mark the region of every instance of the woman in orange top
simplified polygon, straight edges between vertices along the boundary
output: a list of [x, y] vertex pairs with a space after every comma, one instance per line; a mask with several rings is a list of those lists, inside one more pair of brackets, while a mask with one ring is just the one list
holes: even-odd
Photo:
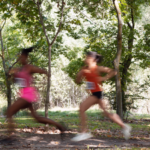
[[[87, 88], [91, 93], [91, 94], [86, 100], [81, 103], [80, 107], [80, 111], [81, 129], [82, 133], [77, 134], [72, 140], [73, 141], [79, 141], [87, 139], [91, 137], [92, 137], [91, 133], [87, 133], [86, 122], [86, 118], [85, 111], [89, 109], [92, 106], [96, 104], [99, 104], [100, 107], [103, 111], [105, 115], [106, 116], [119, 125], [122, 129], [125, 139], [128, 139], [130, 136], [131, 127], [128, 125], [123, 123], [119, 116], [116, 114], [112, 114], [107, 111], [102, 97], [102, 88], [98, 85], [102, 85], [102, 82], [107, 80], [111, 78], [116, 75], [117, 72], [112, 69], [105, 67], [101, 66], [97, 66], [97, 63], [100, 63], [102, 60], [102, 56], [97, 54], [96, 52], [88, 52], [86, 57], [85, 62], [86, 66], [82, 68], [78, 74], [77, 75], [76, 82], [79, 83], [81, 82], [83, 78], [86, 80]], [[102, 74], [100, 73], [106, 73], [107, 75], [103, 77], [99, 76]]]

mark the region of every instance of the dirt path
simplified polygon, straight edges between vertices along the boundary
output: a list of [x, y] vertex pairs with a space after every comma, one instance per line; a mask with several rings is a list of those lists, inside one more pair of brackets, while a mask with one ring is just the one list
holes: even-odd
[[78, 142], [73, 142], [70, 140], [73, 136], [74, 138], [74, 134], [68, 133], [66, 133], [62, 140], [59, 134], [44, 134], [24, 133], [16, 133], [17, 136], [14, 137], [14, 140], [7, 141], [3, 141], [4, 138], [6, 137], [4, 132], [1, 131], [0, 134], [0, 149], [5, 150], [13, 149], [14, 150], [46, 150], [50, 149], [57, 150], [84, 150], [89, 149], [93, 150], [104, 149], [115, 149], [119, 147], [121, 149], [129, 147], [146, 148], [150, 148], [150, 140], [129, 140], [127, 141], [123, 139], [107, 138], [92, 138], [84, 141]]

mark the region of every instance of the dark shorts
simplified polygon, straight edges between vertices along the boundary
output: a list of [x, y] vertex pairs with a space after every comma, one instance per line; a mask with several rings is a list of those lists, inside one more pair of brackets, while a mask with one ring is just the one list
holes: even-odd
[[94, 92], [93, 91], [92, 96], [96, 96], [96, 98], [101, 99], [103, 98], [103, 94], [102, 91], [97, 91], [99, 92]]

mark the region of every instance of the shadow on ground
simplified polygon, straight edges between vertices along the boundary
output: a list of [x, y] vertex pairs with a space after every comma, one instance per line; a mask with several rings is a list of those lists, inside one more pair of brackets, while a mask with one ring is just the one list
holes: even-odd
[[70, 139], [76, 134], [66, 133], [64, 134], [63, 138], [59, 135], [61, 134], [42, 134], [26, 133], [22, 133], [16, 132], [15, 136], [13, 136], [13, 139], [6, 140], [2, 140], [6, 138], [6, 132], [2, 131], [0, 133], [0, 149], [4, 150], [11, 149], [16, 150], [14, 149], [21, 150], [46, 150], [50, 149], [57, 150], [85, 150], [89, 149], [93, 150], [104, 149], [109, 149], [122, 148], [120, 149], [132, 147], [143, 148], [148, 148], [150, 147], [150, 143], [149, 140], [129, 140], [127, 141], [123, 139], [107, 138], [92, 138], [84, 141], [78, 142], [72, 142]]

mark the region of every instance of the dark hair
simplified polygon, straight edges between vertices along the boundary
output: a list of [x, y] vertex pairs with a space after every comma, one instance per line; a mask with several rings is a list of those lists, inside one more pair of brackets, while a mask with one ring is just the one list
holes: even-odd
[[34, 47], [29, 47], [31, 48], [22, 49], [21, 55], [26, 55], [27, 57], [30, 52], [32, 52], [33, 48]]
[[99, 54], [96, 53], [98, 52], [94, 52], [90, 51], [89, 52], [88, 51], [86, 55], [92, 57], [96, 60], [97, 63], [101, 63], [103, 60], [103, 56]]

